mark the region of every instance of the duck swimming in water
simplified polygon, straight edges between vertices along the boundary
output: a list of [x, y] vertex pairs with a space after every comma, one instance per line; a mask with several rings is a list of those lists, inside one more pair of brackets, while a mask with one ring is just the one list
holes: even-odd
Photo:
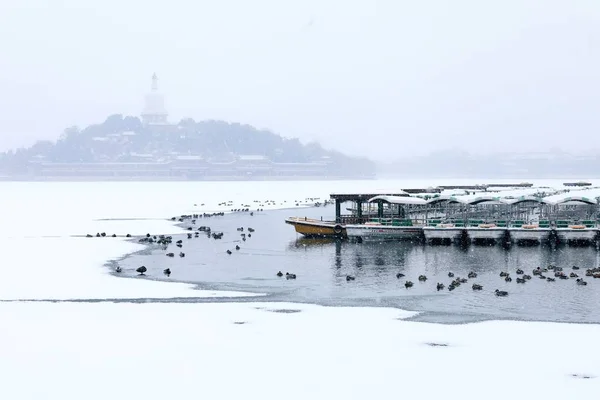
[[410, 281], [406, 281], [404, 285], [405, 285], [405, 288], [409, 288], [413, 286], [413, 282]]
[[283, 275], [284, 274], [280, 271], [276, 274], [278, 277], [282, 277]]
[[167, 268], [163, 270], [163, 273], [168, 277], [170, 277], [171, 273], [171, 272], [170, 268]]
[[500, 297], [504, 297], [508, 295], [508, 292], [504, 291], [501, 291], [497, 289], [495, 291], [495, 295]]
[[517, 269], [516, 272], [516, 274], [520, 275], [524, 274], [524, 271], [521, 269]]
[[119, 266], [118, 265], [115, 269], [116, 274], [117, 273], [121, 273], [122, 272], [122, 268]]
[[399, 272], [399, 273], [396, 274], [396, 276], [398, 279], [405, 276], [405, 274]]
[[576, 284], [579, 285], [587, 285], [587, 282], [582, 279], [583, 278], [579, 278], [576, 280]]
[[142, 266], [138, 268], [137, 267], [136, 272], [137, 272], [141, 275], [145, 275], [144, 274], [147, 270], [148, 269], [144, 266]]
[[436, 290], [437, 288], [437, 291], [443, 290], [445, 287], [443, 283], [437, 283]]
[[355, 279], [355, 277], [350, 275], [346, 275], [346, 281], [354, 281]]
[[472, 286], [472, 290], [482, 290], [483, 288], [483, 286], [479, 284], [474, 283]]
[[418, 278], [419, 281], [424, 282], [428, 279], [427, 278], [425, 275], [420, 275]]
[[476, 273], [472, 271], [468, 273], [468, 278], [470, 279], [475, 278], [477, 277], [477, 273]]
[[448, 277], [454, 277], [454, 273], [453, 272], [449, 272], [448, 275]]

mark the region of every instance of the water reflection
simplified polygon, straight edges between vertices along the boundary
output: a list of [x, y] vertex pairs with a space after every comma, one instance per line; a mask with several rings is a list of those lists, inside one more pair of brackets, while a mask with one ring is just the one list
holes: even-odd
[[[359, 244], [330, 241], [330, 251], [334, 254], [335, 282], [319, 282], [322, 289], [329, 285], [342, 287], [335, 294], [347, 300], [351, 299], [359, 304], [367, 299], [380, 303], [385, 297], [385, 304], [426, 312], [419, 318], [425, 320], [447, 318], [456, 322], [456, 314], [462, 314], [465, 320], [485, 318], [600, 322], [600, 312], [593, 306], [600, 298], [600, 282], [587, 278], [589, 284], [583, 287], [576, 285], [574, 279], [550, 282], [536, 278], [524, 284], [515, 283], [517, 269], [522, 269], [531, 275], [533, 268], [559, 265], [569, 272], [573, 264], [580, 267], [579, 274], [583, 276], [586, 268], [592, 268], [600, 265], [600, 254], [592, 247], [574, 248], [566, 246], [515, 246], [507, 247], [470, 245], [430, 246], [399, 242], [366, 243]], [[454, 273], [456, 277], [466, 277], [471, 272], [475, 272], [478, 277], [452, 292], [435, 290], [435, 284], [442, 281], [447, 287], [450, 281], [449, 272]], [[323, 246], [323, 241], [304, 242], [309, 251]], [[509, 297], [500, 299], [493, 295], [495, 289], [509, 291]], [[501, 271], [511, 272], [513, 282], [506, 282], [498, 276]], [[347, 274], [356, 275], [356, 280], [350, 283], [342, 282], [338, 279]], [[473, 282], [484, 286], [484, 291], [475, 292], [470, 289]], [[403, 287], [404, 280], [412, 280], [416, 285], [408, 290]], [[418, 282], [417, 277], [422, 274], [428, 277], [427, 283]], [[395, 278], [398, 271], [406, 275], [402, 279]]]
[[[148, 267], [148, 277], [162, 279], [162, 269], [169, 267], [173, 272], [170, 279], [207, 284], [217, 288], [250, 290], [269, 293], [277, 300], [342, 305], [382, 305], [423, 312], [418, 318], [437, 322], [503, 318], [537, 320], [600, 322], [600, 310], [595, 306], [600, 300], [600, 279], [586, 278], [588, 286], [577, 286], [574, 279], [552, 282], [535, 278], [525, 284], [508, 283], [499, 277], [500, 271], [509, 271], [515, 279], [515, 270], [520, 268], [530, 273], [534, 268], [551, 264], [562, 266], [568, 273], [573, 265], [581, 267], [579, 274], [584, 276], [585, 268], [600, 266], [600, 254], [594, 247], [542, 246], [488, 246], [428, 245], [402, 242], [354, 243], [332, 239], [310, 239], [297, 236], [291, 227], [282, 223], [288, 211], [251, 216], [235, 215], [211, 221], [212, 228], [226, 233], [222, 241], [204, 237], [184, 241], [185, 259], [165, 258], [162, 248], [123, 261], [126, 273], [141, 265]], [[470, 271], [477, 273], [477, 277], [453, 291], [436, 291], [436, 282], [450, 284], [449, 272], [465, 278]], [[235, 228], [240, 226], [252, 226], [258, 229], [247, 241], [242, 242]], [[275, 276], [278, 270], [298, 274], [295, 281]], [[496, 298], [494, 289], [506, 290], [510, 295], [505, 298]], [[481, 293], [471, 290], [472, 282], [484, 285]], [[237, 244], [242, 248], [231, 255], [225, 253]], [[416, 284], [410, 289], [404, 288], [405, 279]], [[427, 282], [419, 282], [417, 278], [421, 273], [428, 277]], [[346, 281], [346, 275], [355, 276], [355, 281]], [[400, 272], [406, 275], [399, 279], [395, 276]]]

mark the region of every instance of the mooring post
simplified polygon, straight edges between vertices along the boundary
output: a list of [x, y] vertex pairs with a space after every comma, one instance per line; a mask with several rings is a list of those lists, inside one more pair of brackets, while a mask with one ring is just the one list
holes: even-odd
[[363, 218], [362, 207], [363, 203], [362, 200], [357, 200], [356, 203], [357, 207], [357, 211], [358, 223], [363, 223], [362, 216]]
[[341, 221], [341, 203], [340, 199], [335, 199], [335, 211], [336, 223], [340, 223]]
[[383, 218], [384, 214], [384, 210], [383, 203], [382, 201], [378, 201], [378, 218]]

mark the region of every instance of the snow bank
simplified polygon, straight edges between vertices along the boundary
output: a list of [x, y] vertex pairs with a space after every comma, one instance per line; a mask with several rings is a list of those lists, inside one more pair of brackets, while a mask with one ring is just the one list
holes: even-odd
[[[65, 399], [195, 399], [199, 398], [220, 399], [255, 398], [268, 399], [362, 399], [435, 398], [486, 399], [596, 399], [600, 383], [600, 365], [593, 351], [593, 344], [600, 333], [600, 326], [535, 323], [501, 322], [448, 326], [400, 321], [408, 313], [387, 309], [337, 308], [288, 304], [50, 304], [0, 304], [0, 319], [11, 322], [0, 330], [0, 375], [4, 378], [0, 390], [1, 398], [20, 399], [56, 398]], [[301, 312], [273, 312], [276, 308]]]

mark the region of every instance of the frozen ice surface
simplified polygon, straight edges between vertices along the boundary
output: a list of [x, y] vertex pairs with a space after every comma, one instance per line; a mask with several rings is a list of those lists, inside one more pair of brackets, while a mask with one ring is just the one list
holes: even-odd
[[[600, 325], [588, 325], [499, 321], [453, 326], [402, 321], [414, 313], [384, 308], [339, 308], [283, 303], [237, 303], [215, 304], [173, 303], [117, 303], [109, 301], [98, 303], [0, 302], [0, 398], [5, 399], [239, 399], [432, 399], [597, 399], [600, 388], [600, 353], [595, 343], [600, 334]], [[0, 183], [3, 201], [0, 211], [0, 300], [37, 299], [109, 299], [189, 297], [221, 295], [193, 290], [190, 285], [113, 277], [103, 263], [143, 247], [119, 238], [71, 237], [101, 231], [120, 234], [171, 233], [181, 231], [163, 219], [173, 215], [209, 209], [230, 198], [242, 204], [252, 200], [254, 192], [285, 204], [310, 196], [325, 198], [328, 193], [360, 189], [427, 187], [433, 182], [374, 182], [242, 183]]]

